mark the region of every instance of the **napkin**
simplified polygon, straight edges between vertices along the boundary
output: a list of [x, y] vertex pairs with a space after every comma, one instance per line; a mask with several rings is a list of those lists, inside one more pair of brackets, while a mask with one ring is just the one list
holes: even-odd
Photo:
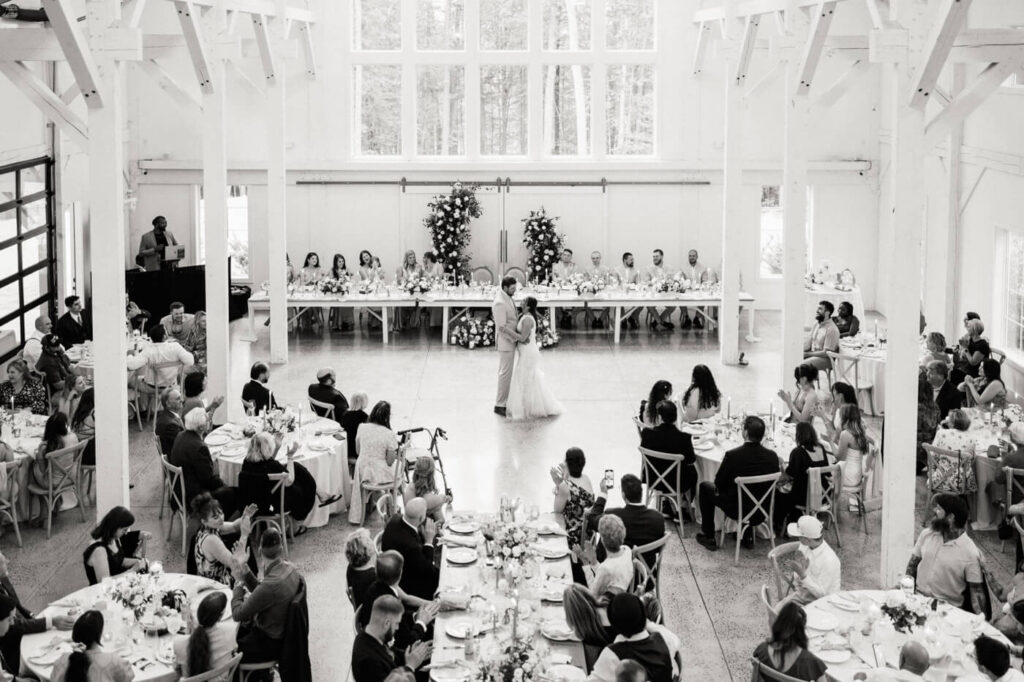
[[461, 536], [453, 534], [444, 536], [439, 540], [444, 544], [450, 546], [458, 546], [474, 548], [478, 546], [481, 538], [474, 536]]
[[465, 593], [454, 591], [442, 591], [439, 596], [439, 600], [441, 609], [446, 611], [459, 610], [464, 610], [468, 609], [470, 603], [471, 597]]

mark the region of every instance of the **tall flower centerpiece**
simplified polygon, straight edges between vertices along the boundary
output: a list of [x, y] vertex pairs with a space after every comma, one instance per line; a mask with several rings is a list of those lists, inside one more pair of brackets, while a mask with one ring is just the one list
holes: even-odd
[[546, 646], [536, 644], [531, 636], [521, 639], [514, 638], [501, 649], [497, 656], [487, 657], [480, 666], [477, 678], [483, 682], [530, 682], [540, 676], [543, 659], [548, 652]]
[[552, 267], [559, 259], [564, 247], [565, 235], [557, 232], [556, 225], [557, 217], [548, 216], [545, 209], [542, 207], [536, 211], [531, 210], [529, 216], [523, 219], [524, 227], [524, 235], [523, 242], [530, 251], [527, 267], [528, 279], [533, 282], [543, 282], [550, 279]]
[[456, 181], [448, 195], [436, 195], [428, 205], [430, 212], [424, 219], [424, 224], [430, 232], [433, 244], [433, 249], [444, 268], [445, 275], [454, 275], [460, 280], [464, 280], [469, 274], [470, 255], [465, 252], [471, 238], [469, 223], [471, 219], [479, 218], [483, 212], [475, 196], [476, 185], [466, 186]]

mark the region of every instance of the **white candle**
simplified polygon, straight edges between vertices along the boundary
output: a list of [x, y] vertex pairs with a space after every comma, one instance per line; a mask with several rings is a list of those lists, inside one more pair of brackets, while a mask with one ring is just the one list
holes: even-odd
[[731, 416], [731, 397], [727, 397], [727, 412], [726, 417], [728, 420]]
[[874, 336], [877, 341], [878, 338], [878, 325], [877, 320], [875, 320], [874, 325]]

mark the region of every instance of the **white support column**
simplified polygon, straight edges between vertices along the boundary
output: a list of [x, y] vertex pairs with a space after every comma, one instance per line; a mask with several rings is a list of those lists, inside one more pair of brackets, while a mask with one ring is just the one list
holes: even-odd
[[273, 19], [270, 27], [275, 49], [274, 73], [266, 79], [267, 142], [268, 146], [267, 175], [268, 270], [270, 285], [270, 334], [271, 340], [270, 363], [286, 363], [288, 359], [287, 292], [287, 272], [285, 256], [287, 249], [286, 226], [286, 164], [285, 135], [286, 87], [283, 48], [284, 35], [283, 19]]
[[[947, 254], [945, 266], [948, 284], [941, 289], [945, 297], [944, 310], [944, 323], [941, 328], [947, 330], [959, 329], [960, 311], [960, 291], [961, 277], [959, 252], [960, 248], [961, 218], [963, 124], [953, 126], [948, 139], [947, 172]], [[965, 64], [953, 64], [953, 85], [951, 97], [958, 97], [966, 82]], [[929, 324], [934, 330], [940, 328], [937, 320]]]
[[784, 119], [784, 139], [783, 184], [781, 188], [784, 227], [783, 236], [783, 264], [782, 359], [780, 385], [790, 386], [793, 369], [803, 361], [804, 313], [804, 276], [806, 267], [807, 173], [807, 130], [809, 119], [809, 103], [807, 95], [797, 91], [800, 80], [799, 64], [794, 58], [783, 64], [786, 71], [786, 81], [783, 93], [785, 110]]
[[724, 63], [726, 92], [724, 143], [722, 255], [722, 301], [719, 332], [721, 363], [732, 365], [737, 364], [739, 359], [739, 305], [740, 273], [738, 255], [744, 251], [741, 247], [742, 221], [742, 110], [744, 106], [744, 96], [743, 83], [735, 78], [738, 55], [734, 50]]

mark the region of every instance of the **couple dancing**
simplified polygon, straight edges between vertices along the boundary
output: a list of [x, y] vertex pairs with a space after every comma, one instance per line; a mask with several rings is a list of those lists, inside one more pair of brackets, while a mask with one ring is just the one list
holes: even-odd
[[544, 377], [540, 367], [540, 349], [536, 339], [537, 300], [531, 296], [525, 298], [523, 314], [517, 317], [517, 310], [512, 298], [518, 285], [515, 277], [505, 276], [492, 305], [492, 314], [495, 325], [496, 345], [499, 355], [498, 387], [494, 413], [516, 419], [545, 417], [561, 414], [565, 409], [544, 383]]

